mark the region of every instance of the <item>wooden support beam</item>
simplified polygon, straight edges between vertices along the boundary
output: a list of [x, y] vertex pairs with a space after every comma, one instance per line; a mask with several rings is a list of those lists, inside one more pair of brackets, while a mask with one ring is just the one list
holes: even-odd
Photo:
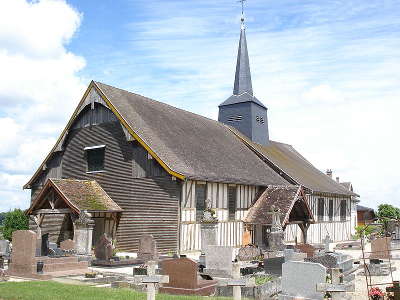
[[73, 211], [69, 208], [66, 208], [62, 209], [42, 209], [36, 210], [32, 212], [32, 215], [47, 214], [63, 214], [70, 213]]

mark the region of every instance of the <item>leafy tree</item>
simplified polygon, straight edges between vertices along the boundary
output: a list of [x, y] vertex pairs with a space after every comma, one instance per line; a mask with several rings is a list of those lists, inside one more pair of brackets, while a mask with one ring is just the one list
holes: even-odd
[[3, 227], [2, 230], [4, 238], [10, 240], [11, 242], [12, 237], [12, 233], [17, 230], [25, 230], [29, 229], [29, 220], [22, 210], [18, 209], [15, 209], [12, 211], [7, 212], [3, 223]]
[[1, 213], [0, 214], [0, 226], [3, 225], [3, 224], [6, 214], [5, 212]]
[[391, 205], [387, 204], [382, 204], [378, 206], [378, 211], [377, 216], [381, 219], [400, 219], [400, 209]]

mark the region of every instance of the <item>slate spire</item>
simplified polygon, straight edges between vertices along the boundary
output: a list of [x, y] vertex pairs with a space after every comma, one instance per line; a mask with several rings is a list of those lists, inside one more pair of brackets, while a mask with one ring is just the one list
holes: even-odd
[[253, 95], [250, 68], [248, 52], [247, 47], [246, 34], [245, 32], [244, 17], [242, 13], [241, 24], [241, 28], [236, 67], [234, 86], [233, 93], [235, 95], [240, 95], [245, 92], [250, 93], [248, 94]]

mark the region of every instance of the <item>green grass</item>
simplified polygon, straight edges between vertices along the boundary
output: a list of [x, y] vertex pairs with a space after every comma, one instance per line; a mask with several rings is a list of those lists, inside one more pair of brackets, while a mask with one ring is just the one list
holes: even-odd
[[[32, 281], [30, 282], [8, 282], [0, 283], [0, 299], [3, 300], [93, 300], [146, 300], [146, 294], [127, 289], [97, 288], [88, 286], [64, 284], [51, 281]], [[223, 300], [231, 299], [233, 298], [216, 297], [208, 298], [197, 296], [178, 296], [163, 294], [158, 294], [156, 298], [158, 300], [198, 300], [202, 299]]]

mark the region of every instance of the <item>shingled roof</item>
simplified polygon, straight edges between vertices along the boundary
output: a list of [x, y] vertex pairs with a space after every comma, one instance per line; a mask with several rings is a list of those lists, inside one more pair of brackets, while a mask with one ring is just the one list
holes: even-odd
[[122, 210], [109, 196], [98, 183], [94, 180], [59, 179], [48, 179], [41, 192], [32, 203], [31, 207], [27, 210], [27, 214], [30, 214], [34, 210], [46, 207], [46, 196], [51, 188], [55, 191], [68, 207], [69, 207], [76, 212], [85, 211], [98, 211], [117, 212], [121, 212]]
[[272, 225], [272, 216], [270, 212], [272, 206], [279, 209], [281, 213], [280, 217], [282, 225], [286, 225], [291, 222], [302, 221], [310, 223], [314, 223], [314, 217], [308, 205], [304, 194], [300, 186], [271, 186], [266, 189], [249, 210], [244, 222], [248, 224], [257, 224]]
[[269, 167], [261, 162], [257, 155], [232, 134], [228, 128], [221, 123], [187, 111], [117, 88], [96, 81], [95, 84], [136, 135], [173, 171], [189, 179], [203, 180], [220, 182], [250, 184], [266, 186], [272, 184], [287, 184], [287, 182]]
[[279, 171], [286, 175], [293, 180], [292, 184], [298, 184], [316, 192], [344, 195], [357, 195], [316, 168], [291, 145], [273, 141], [270, 141], [268, 145], [261, 145], [253, 142], [248, 138], [232, 127], [228, 127], [241, 139], [252, 149]]

